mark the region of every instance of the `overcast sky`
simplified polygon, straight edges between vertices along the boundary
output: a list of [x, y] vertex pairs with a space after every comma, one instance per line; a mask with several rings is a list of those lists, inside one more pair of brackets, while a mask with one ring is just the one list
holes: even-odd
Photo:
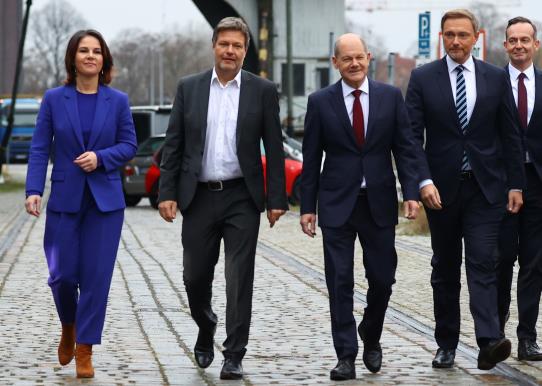
[[[90, 27], [99, 30], [109, 42], [123, 29], [134, 27], [153, 32], [160, 32], [170, 28], [203, 29], [209, 31], [210, 27], [191, 0], [68, 0], [90, 24]], [[441, 0], [348, 0], [347, 3], [356, 2], [361, 11], [348, 11], [349, 19], [355, 18], [357, 23], [368, 26], [373, 34], [381, 37], [389, 51], [412, 55], [417, 53], [418, 13], [428, 10], [432, 13], [431, 33], [435, 42], [440, 27], [439, 20], [448, 5], [455, 7], [467, 7], [472, 1], [456, 1], [452, 2]], [[520, 15], [542, 19], [542, 0], [486, 0], [498, 6], [501, 13], [508, 18]], [[367, 12], [366, 7], [371, 4], [388, 5], [386, 9]], [[51, 0], [33, 0], [33, 8], [38, 9]]]

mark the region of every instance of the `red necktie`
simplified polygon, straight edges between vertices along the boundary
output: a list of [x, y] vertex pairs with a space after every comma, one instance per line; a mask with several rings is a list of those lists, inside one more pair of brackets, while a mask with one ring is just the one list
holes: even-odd
[[517, 106], [519, 115], [520, 123], [523, 129], [526, 129], [528, 124], [528, 114], [527, 95], [527, 91], [524, 82], [524, 78], [527, 76], [523, 73], [520, 73], [518, 77], [518, 95]]
[[360, 96], [362, 92], [361, 90], [355, 90], [351, 92], [354, 97], [353, 110], [353, 126], [354, 132], [357, 142], [360, 147], [364, 144], [364, 120], [362, 107], [360, 99]]

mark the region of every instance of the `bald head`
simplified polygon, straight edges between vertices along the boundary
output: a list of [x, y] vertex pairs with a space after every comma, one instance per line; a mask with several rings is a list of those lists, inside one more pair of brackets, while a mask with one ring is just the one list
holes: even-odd
[[334, 66], [339, 71], [344, 82], [353, 88], [358, 89], [365, 80], [369, 65], [370, 59], [370, 54], [367, 50], [367, 46], [363, 40], [359, 35], [348, 33], [339, 37], [335, 43], [335, 53], [332, 59]]
[[368, 52], [366, 43], [365, 42], [359, 35], [352, 33], [347, 33], [338, 37], [334, 45], [334, 55], [336, 58], [339, 54], [341, 47], [341, 46], [361, 43], [362, 46], [365, 53], [367, 53]]

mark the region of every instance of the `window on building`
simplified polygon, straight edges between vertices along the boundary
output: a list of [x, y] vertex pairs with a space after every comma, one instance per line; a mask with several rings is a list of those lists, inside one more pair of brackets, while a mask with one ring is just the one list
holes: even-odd
[[[293, 90], [294, 96], [305, 96], [305, 63], [293, 63], [293, 79], [294, 77], [293, 86]], [[282, 72], [282, 83], [281, 87], [283, 92], [284, 96], [287, 92], [288, 76], [286, 63], [283, 63], [281, 68]]]
[[316, 89], [320, 89], [326, 87], [330, 84], [329, 73], [329, 68], [325, 67], [327, 68], [317, 68], [316, 71]]

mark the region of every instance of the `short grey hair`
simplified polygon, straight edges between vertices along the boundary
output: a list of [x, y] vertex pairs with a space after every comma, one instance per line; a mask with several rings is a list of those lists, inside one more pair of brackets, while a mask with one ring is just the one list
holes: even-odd
[[241, 18], [235, 17], [226, 17], [219, 22], [214, 29], [212, 37], [212, 42], [213, 46], [215, 45], [218, 37], [218, 34], [222, 31], [228, 30], [239, 31], [243, 33], [245, 37], [245, 48], [248, 48], [250, 41], [250, 34], [249, 29], [247, 25]]
[[[335, 41], [334, 46], [334, 56], [337, 57], [339, 52], [338, 46], [341, 39], [341, 37], [340, 37]], [[366, 53], [368, 53], [368, 47], [364, 39], [359, 36], [358, 36]]]

